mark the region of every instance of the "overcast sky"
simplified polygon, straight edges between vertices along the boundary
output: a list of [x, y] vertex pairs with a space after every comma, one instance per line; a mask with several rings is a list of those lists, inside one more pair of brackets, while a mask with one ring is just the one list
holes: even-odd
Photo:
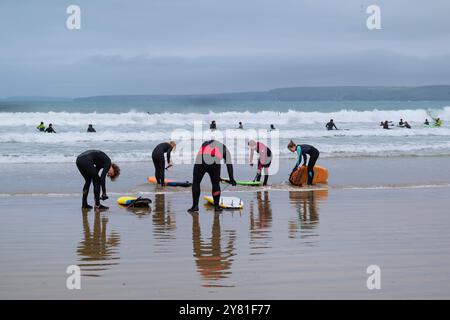
[[[382, 0], [378, 1], [356, 0], [142, 0], [135, 1], [101, 0], [44, 1], [0, 0], [0, 97], [22, 95], [65, 96], [69, 97], [111, 94], [149, 94], [202, 93], [261, 90], [290, 86], [358, 85], [401, 85], [450, 84], [450, 1], [446, 0]], [[378, 4], [381, 8], [382, 30], [369, 31], [366, 26], [366, 8], [371, 4]], [[71, 3], [81, 6], [81, 30], [66, 29], [67, 8]]]

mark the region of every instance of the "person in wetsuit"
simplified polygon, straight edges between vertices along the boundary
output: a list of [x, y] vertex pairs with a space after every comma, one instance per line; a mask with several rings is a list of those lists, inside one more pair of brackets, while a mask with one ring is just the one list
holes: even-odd
[[167, 162], [169, 167], [173, 165], [171, 161], [171, 152], [176, 150], [176, 144], [174, 141], [159, 143], [154, 149], [152, 153], [152, 159], [154, 164], [155, 170], [155, 176], [158, 184], [165, 187], [165, 168], [166, 170], [164, 155], [165, 153], [167, 158]]
[[403, 128], [411, 129], [411, 127], [407, 121], [405, 121], [404, 124]]
[[425, 119], [424, 125], [430, 125], [429, 121], [427, 120], [429, 119]]
[[191, 212], [195, 212], [199, 211], [198, 204], [201, 190], [200, 185], [203, 178], [206, 173], [210, 176], [212, 187], [212, 194], [214, 201], [214, 206], [216, 211], [221, 211], [219, 204], [221, 192], [220, 184], [221, 164], [221, 160], [225, 161], [227, 168], [230, 184], [234, 186], [237, 184], [234, 178], [232, 161], [230, 152], [225, 145], [218, 141], [214, 140], [210, 140], [203, 143], [197, 155], [193, 171], [192, 197], [193, 201], [192, 207], [187, 211]]
[[91, 133], [95, 133], [96, 131], [93, 127], [92, 123], [91, 125], [90, 123], [87, 129], [87, 132]]
[[387, 121], [386, 120], [383, 124], [383, 129], [389, 129], [387, 130], [391, 129], [389, 127], [389, 122]]
[[439, 118], [433, 118], [434, 122], [435, 120], [434, 126], [436, 127], [440, 127], [442, 124], [443, 123], [441, 119]]
[[[296, 171], [303, 158], [303, 165], [307, 166], [308, 177], [307, 182], [308, 185], [312, 185], [314, 176], [314, 167], [319, 156], [320, 152], [313, 146], [305, 144], [299, 145], [296, 144], [291, 140], [288, 145], [288, 149], [292, 152], [296, 152], [298, 157], [296, 165], [292, 171]], [[309, 161], [307, 161], [307, 155], [309, 155]]]
[[[83, 188], [82, 205], [82, 209], [93, 209], [87, 202], [90, 185], [92, 183], [94, 187], [95, 207], [96, 210], [102, 210], [109, 208], [100, 204], [100, 199], [104, 200], [108, 199], [106, 191], [106, 176], [109, 176], [113, 182], [120, 174], [120, 169], [116, 164], [112, 163], [110, 158], [103, 152], [99, 150], [90, 150], [84, 152], [77, 157], [76, 164], [81, 174], [85, 178], [85, 183]], [[98, 175], [101, 169], [102, 171], [101, 176]], [[102, 196], [100, 197], [100, 191], [102, 191]]]
[[238, 130], [239, 129], [244, 129], [243, 126], [242, 122], [239, 122]]
[[46, 133], [56, 133], [56, 132], [52, 126], [52, 124], [49, 124], [49, 125], [45, 130]]
[[270, 126], [270, 131], [276, 130], [276, 129], [272, 123]]
[[216, 130], [217, 128], [215, 120], [213, 120], [210, 125], [210, 130]]
[[334, 130], [332, 129], [338, 130], [338, 129], [335, 124], [333, 119], [330, 119], [330, 120], [326, 125], [327, 130]]
[[405, 125], [405, 121], [404, 123], [403, 119], [400, 119], [399, 124], [398, 122], [398, 126], [403, 127]]
[[263, 185], [266, 186], [268, 181], [269, 175], [268, 171], [271, 164], [272, 158], [272, 152], [264, 143], [253, 141], [255, 140], [250, 140], [248, 144], [250, 148], [250, 166], [253, 166], [253, 157], [255, 150], [259, 155], [258, 162], [257, 173], [253, 181], [260, 181], [261, 177], [262, 170], [264, 169], [264, 180]]
[[41, 122], [37, 127], [37, 128], [40, 132], [44, 132], [45, 131], [45, 127], [44, 122]]

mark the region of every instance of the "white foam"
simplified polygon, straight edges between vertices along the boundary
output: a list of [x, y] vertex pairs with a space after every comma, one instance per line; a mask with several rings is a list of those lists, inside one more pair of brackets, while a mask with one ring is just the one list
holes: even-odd
[[132, 111], [124, 113], [85, 113], [51, 112], [44, 113], [36, 112], [32, 113], [18, 112], [13, 113], [9, 112], [0, 113], [0, 126], [37, 126], [42, 120], [46, 123], [52, 123], [59, 127], [66, 126], [84, 127], [91, 123], [96, 125], [111, 126], [122, 126], [139, 125], [152, 126], [159, 125], [190, 126], [195, 121], [201, 120], [206, 123], [215, 120], [220, 124], [235, 126], [237, 122], [241, 121], [245, 124], [253, 124], [266, 125], [271, 124], [280, 125], [325, 123], [332, 117], [336, 122], [347, 123], [375, 123], [386, 120], [396, 120], [402, 118], [408, 121], [421, 123], [432, 114], [435, 117], [439, 117], [445, 121], [450, 121], [450, 106], [436, 110], [417, 109], [413, 110], [377, 110], [365, 111], [343, 110], [332, 112], [306, 112], [290, 110], [286, 112], [265, 111], [255, 112], [235, 112], [183, 113], [158, 113], [150, 114]]

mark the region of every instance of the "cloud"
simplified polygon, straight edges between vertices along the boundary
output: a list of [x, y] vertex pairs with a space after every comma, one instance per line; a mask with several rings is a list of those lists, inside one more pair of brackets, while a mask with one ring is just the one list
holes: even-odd
[[82, 31], [70, 31], [65, 28], [66, 8], [71, 2], [39, 1], [22, 6], [11, 0], [5, 0], [0, 3], [0, 36], [2, 43], [0, 54], [0, 96], [15, 95], [61, 95], [70, 96], [123, 93], [194, 93], [269, 89], [273, 87], [304, 85], [337, 85], [364, 84], [371, 85], [449, 83], [450, 27], [447, 16], [450, 6], [449, 1], [439, 0], [428, 3], [416, 0], [376, 1], [382, 8], [382, 31], [369, 31], [365, 26], [366, 15], [365, 8], [373, 1], [363, 0], [304, 0], [258, 0], [237, 1], [182, 0], [122, 1], [77, 1], [82, 10]]

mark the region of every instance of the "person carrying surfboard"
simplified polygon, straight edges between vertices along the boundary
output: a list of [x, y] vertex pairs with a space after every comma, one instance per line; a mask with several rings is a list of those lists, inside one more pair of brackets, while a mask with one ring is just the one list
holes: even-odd
[[[84, 152], [77, 157], [76, 164], [81, 174], [85, 178], [85, 183], [83, 188], [82, 205], [82, 209], [93, 209], [87, 202], [90, 185], [92, 183], [94, 187], [95, 207], [96, 210], [106, 210], [108, 207], [101, 205], [99, 201], [108, 199], [106, 191], [106, 176], [110, 177], [113, 182], [120, 174], [120, 168], [114, 163], [112, 163], [110, 158], [103, 152], [99, 150], [90, 150]], [[101, 176], [99, 176], [100, 170], [103, 170]], [[100, 191], [102, 191], [102, 196], [100, 197]]]
[[266, 186], [268, 181], [269, 176], [268, 172], [271, 164], [272, 158], [272, 151], [264, 144], [260, 142], [256, 142], [255, 140], [250, 140], [248, 144], [250, 151], [250, 166], [253, 166], [253, 157], [255, 150], [259, 155], [258, 162], [257, 173], [253, 181], [261, 181], [261, 175], [263, 168], [264, 170], [264, 180], [263, 185]]
[[155, 169], [155, 176], [158, 184], [164, 187], [165, 185], [165, 168], [166, 170], [164, 155], [165, 153], [167, 158], [168, 167], [173, 166], [171, 159], [171, 152], [176, 150], [176, 144], [173, 140], [168, 142], [164, 142], [157, 145], [154, 149], [152, 153], [152, 158]]
[[210, 140], [203, 143], [197, 155], [193, 170], [192, 198], [193, 202], [192, 206], [187, 212], [195, 212], [199, 211], [198, 205], [201, 191], [200, 185], [203, 178], [206, 173], [210, 176], [212, 187], [212, 194], [214, 202], [215, 211], [219, 211], [223, 210], [219, 206], [221, 191], [220, 185], [221, 161], [224, 160], [226, 164], [229, 178], [231, 185], [236, 186], [236, 182], [234, 178], [232, 161], [230, 152], [225, 145], [218, 141], [214, 140]]
[[[291, 140], [288, 145], [288, 149], [292, 152], [297, 152], [297, 160], [296, 165], [293, 170], [294, 172], [298, 168], [303, 158], [303, 165], [307, 167], [308, 177], [307, 182], [308, 186], [313, 184], [314, 172], [314, 167], [318, 158], [320, 153], [318, 149], [311, 145], [304, 144], [298, 145]], [[309, 161], [307, 161], [307, 155], [309, 155]]]

